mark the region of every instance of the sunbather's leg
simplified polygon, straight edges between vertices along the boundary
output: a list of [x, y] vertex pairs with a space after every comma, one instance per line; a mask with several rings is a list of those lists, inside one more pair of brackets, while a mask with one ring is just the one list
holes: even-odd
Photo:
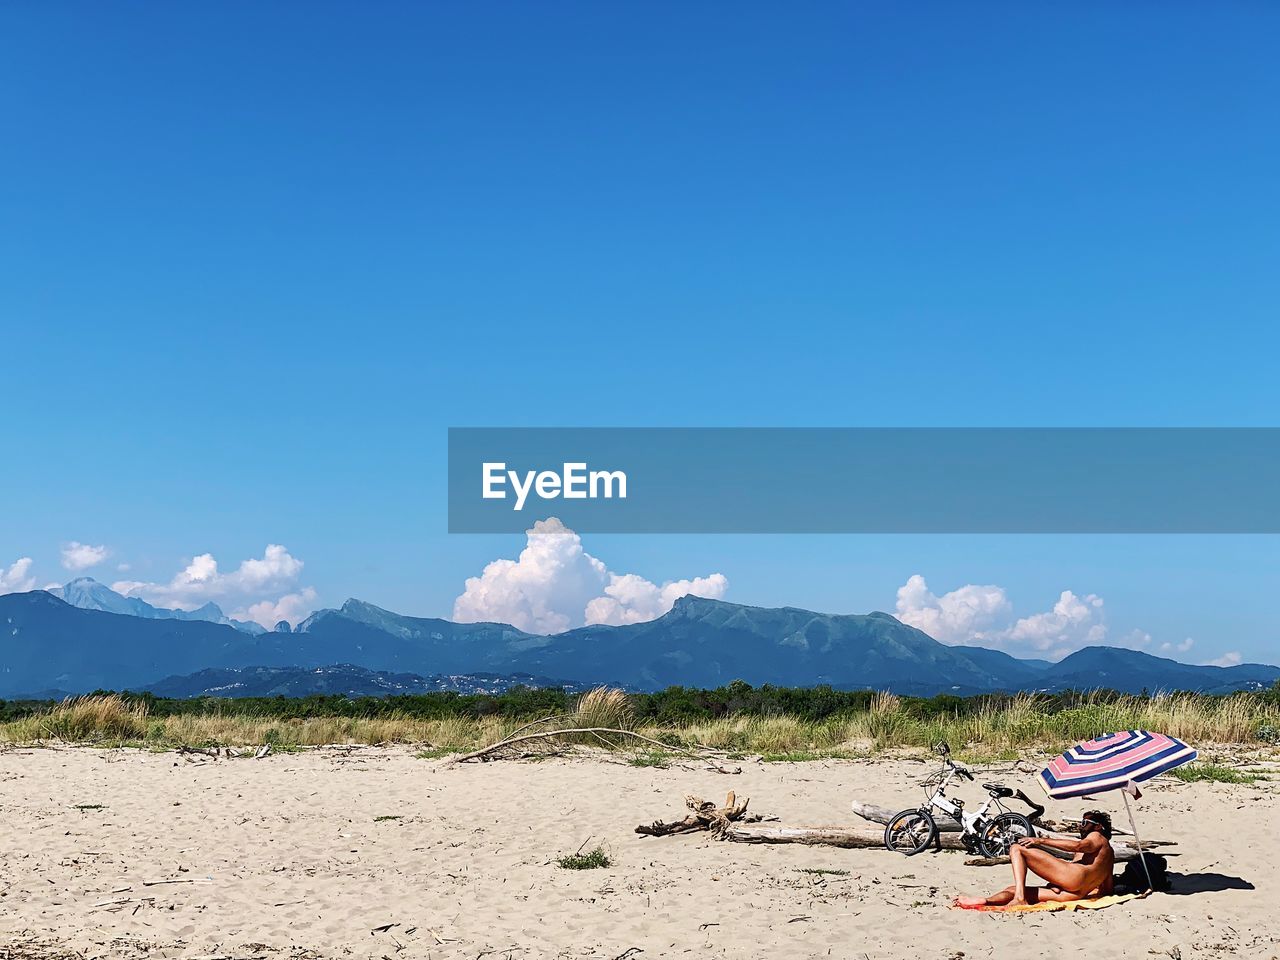
[[[1014, 881], [1013, 885], [989, 897], [963, 896], [956, 899], [956, 905], [968, 907], [1030, 904], [1041, 901], [1067, 901], [1080, 899], [1081, 894], [1074, 892], [1082, 878], [1083, 868], [1076, 864], [1061, 860], [1044, 850], [1015, 845], [1009, 849]], [[1047, 880], [1051, 886], [1044, 889], [1026, 886], [1028, 869]]]
[[[1048, 881], [1056, 890], [1054, 900], [1069, 900], [1078, 899], [1082, 896], [1081, 885], [1085, 877], [1085, 868], [1078, 864], [1062, 860], [1045, 850], [1015, 845], [1009, 850], [1014, 867], [1015, 883], [1021, 876], [1024, 887], [1027, 870], [1031, 871]], [[1021, 902], [1016, 891], [1014, 902]]]
[[[1067, 902], [1082, 899], [1079, 895], [1058, 889], [1051, 886], [1046, 886], [1038, 889], [1038, 901], [1044, 901]], [[1028, 888], [1029, 892], [1034, 888]]]
[[1026, 857], [1027, 848], [1015, 844], [1010, 849], [1010, 856], [1014, 880], [1014, 894], [1009, 902], [1017, 904], [1027, 904], [1026, 879], [1029, 866]]
[[990, 896], [972, 895], [958, 895], [954, 901], [957, 906], [969, 908], [983, 906], [1002, 905], [1007, 903], [1012, 899], [1014, 892], [1012, 885]]
[[[1007, 905], [1013, 901], [1015, 896], [1015, 887], [1011, 885], [987, 897], [977, 896], [958, 896], [954, 902], [958, 906], [970, 908], [985, 906], [1002, 906]], [[1024, 888], [1027, 902], [1034, 903], [1040, 900], [1057, 899], [1053, 895], [1034, 886]]]

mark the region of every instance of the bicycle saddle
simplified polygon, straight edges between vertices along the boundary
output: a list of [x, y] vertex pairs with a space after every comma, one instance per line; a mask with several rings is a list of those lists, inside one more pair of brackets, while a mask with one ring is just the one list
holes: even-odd
[[1014, 791], [1002, 784], [994, 783], [984, 783], [982, 787], [994, 796], [1003, 797], [1001, 798], [1014, 796]]

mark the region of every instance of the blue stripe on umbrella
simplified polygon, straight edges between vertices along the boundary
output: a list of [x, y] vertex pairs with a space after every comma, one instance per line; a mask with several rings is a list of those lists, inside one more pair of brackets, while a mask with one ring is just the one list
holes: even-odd
[[[1155, 753], [1142, 753], [1156, 737], [1147, 731], [1128, 731], [1129, 737], [1115, 745], [1105, 741], [1118, 739], [1120, 734], [1106, 734], [1089, 742], [1095, 745], [1086, 751], [1083, 744], [1069, 750], [1057, 759], [1072, 770], [1061, 777], [1054, 773], [1051, 765], [1041, 771], [1039, 779], [1049, 796], [1061, 798], [1083, 795], [1099, 787], [1103, 790], [1118, 788], [1131, 779], [1144, 781], [1196, 758], [1196, 751], [1175, 738], [1169, 738], [1169, 745]], [[1091, 773], [1090, 769], [1117, 760], [1123, 761], [1119, 766]], [[1124, 763], [1125, 754], [1131, 752], [1135, 755], [1128, 764]], [[1092, 752], [1092, 757], [1081, 755]]]
[[[1062, 755], [1062, 757], [1068, 765], [1084, 767], [1096, 766], [1101, 760], [1097, 758], [1093, 759], [1086, 759], [1074, 757], [1070, 751]], [[1187, 745], [1175, 740], [1170, 747], [1180, 749], [1185, 749]], [[1135, 744], [1145, 746], [1152, 738], [1147, 738]], [[1111, 755], [1114, 756], [1123, 756], [1123, 752]], [[1160, 754], [1153, 754], [1152, 756], [1162, 755]], [[1111, 759], [1109, 757], [1100, 759]], [[1140, 762], [1135, 759], [1135, 763]]]
[[[1155, 735], [1144, 730], [1130, 730], [1128, 739], [1121, 741], [1117, 744], [1107, 744], [1095, 749], [1087, 749], [1084, 744], [1078, 744], [1061, 755], [1069, 759], [1084, 758], [1083, 762], [1091, 763], [1111, 755], [1127, 753], [1156, 739]], [[1093, 744], [1119, 736], [1119, 733], [1107, 733], [1106, 737], [1102, 737], [1089, 741]]]
[[[1046, 782], [1056, 789], [1060, 787], [1091, 784], [1123, 777], [1129, 779], [1126, 775], [1145, 768], [1158, 761], [1175, 756], [1189, 749], [1186, 745], [1177, 741], [1161, 752], [1137, 759], [1131, 764], [1095, 774], [1075, 774], [1059, 779], [1054, 774], [1048, 767], [1041, 773]], [[1146, 774], [1143, 779], [1149, 779], [1196, 757], [1194, 753], [1190, 757], [1179, 758], [1174, 762]]]
[[[1107, 752], [1117, 748], [1117, 744], [1106, 743], [1102, 746], [1094, 749], [1090, 749], [1084, 744], [1077, 745], [1070, 752], [1086, 755]], [[1089, 743], [1100, 743], [1114, 739], [1118, 737], [1119, 733], [1110, 733], [1099, 736]], [[1132, 731], [1125, 731], [1131, 734], [1135, 732]]]

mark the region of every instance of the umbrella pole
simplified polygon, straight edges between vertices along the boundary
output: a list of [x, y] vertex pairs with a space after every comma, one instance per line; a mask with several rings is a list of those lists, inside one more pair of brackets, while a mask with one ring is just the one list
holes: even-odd
[[1154, 893], [1154, 887], [1153, 883], [1141, 844], [1129, 799], [1127, 791], [1121, 790], [1122, 794], [1135, 840], [1135, 845], [1138, 851], [1138, 855], [1148, 880], [1149, 890]]

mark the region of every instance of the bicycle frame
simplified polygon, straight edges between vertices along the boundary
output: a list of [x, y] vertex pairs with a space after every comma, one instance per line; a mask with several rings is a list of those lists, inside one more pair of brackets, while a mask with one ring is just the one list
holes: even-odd
[[993, 804], [1001, 812], [1007, 812], [996, 796], [989, 794], [986, 800], [971, 812], [947, 797], [945, 792], [960, 771], [952, 762], [948, 761], [948, 772], [939, 785], [928, 798], [928, 806], [936, 809], [946, 814], [961, 825], [963, 833], [976, 834], [986, 820], [988, 812]]

